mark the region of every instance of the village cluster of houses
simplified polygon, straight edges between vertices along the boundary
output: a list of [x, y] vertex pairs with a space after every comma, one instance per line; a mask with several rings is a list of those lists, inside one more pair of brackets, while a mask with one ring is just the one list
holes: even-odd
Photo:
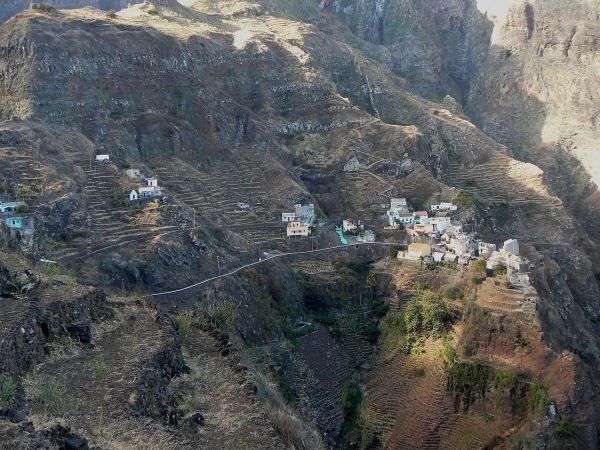
[[527, 273], [531, 268], [531, 263], [520, 255], [518, 242], [515, 238], [504, 241], [502, 249], [497, 250], [493, 244], [488, 244], [486, 255], [479, 254], [487, 259], [486, 268], [492, 270], [500, 266], [506, 267], [507, 271], [507, 276], [510, 282], [516, 284], [529, 282], [529, 277]]
[[461, 223], [451, 220], [458, 212], [458, 207], [451, 203], [431, 204], [430, 210], [434, 216], [430, 217], [428, 212], [424, 210], [410, 212], [405, 198], [392, 198], [387, 213], [389, 224], [389, 228], [396, 229], [402, 225], [406, 230], [408, 235], [418, 236], [425, 234], [438, 238], [441, 234], [447, 230], [452, 233], [459, 232], [462, 227]]
[[286, 212], [282, 213], [282, 222], [287, 223], [287, 237], [296, 236], [307, 237], [311, 232], [311, 226], [313, 225], [315, 218], [315, 211], [314, 204], [303, 205], [298, 203], [294, 205], [294, 212]]
[[22, 230], [25, 235], [32, 235], [34, 232], [34, 222], [33, 218], [26, 215], [19, 215], [17, 212], [18, 207], [25, 204], [25, 202], [19, 201], [6, 201], [0, 199], [0, 217], [7, 228]]
[[496, 250], [496, 245], [465, 236], [458, 238], [454, 237], [451, 242], [431, 245], [420, 242], [413, 242], [408, 246], [408, 250], [398, 252], [398, 259], [403, 259], [425, 263], [436, 263], [451, 262], [465, 265], [469, 264], [472, 259], [477, 257], [486, 260], [486, 268], [491, 271], [505, 266], [508, 280], [514, 284], [529, 284], [529, 278], [528, 273], [531, 269], [531, 263], [519, 254], [519, 245], [517, 239], [510, 239], [504, 242], [501, 249]]
[[410, 212], [405, 198], [392, 198], [387, 213], [387, 217], [391, 228], [396, 229], [402, 224], [408, 235], [413, 237], [415, 241], [409, 245], [408, 250], [398, 252], [398, 258], [427, 263], [434, 263], [453, 262], [459, 264], [467, 265], [472, 259], [477, 257], [485, 259], [487, 268], [492, 270], [502, 266], [506, 267], [508, 280], [514, 283], [528, 283], [529, 279], [527, 272], [530, 268], [530, 263], [519, 255], [519, 243], [514, 239], [505, 240], [502, 249], [497, 249], [495, 244], [485, 242], [475, 238], [474, 234], [464, 232], [462, 223], [453, 219], [458, 213], [458, 207], [451, 203], [430, 204], [429, 211], [418, 211]]
[[145, 184], [137, 188], [137, 192], [134, 188], [129, 194], [129, 200], [132, 201], [142, 198], [158, 196], [162, 196], [162, 188], [158, 186], [158, 182], [157, 178], [151, 177], [150, 178], [146, 177], [141, 173], [139, 169], [127, 169], [126, 173], [129, 178], [136, 179]]

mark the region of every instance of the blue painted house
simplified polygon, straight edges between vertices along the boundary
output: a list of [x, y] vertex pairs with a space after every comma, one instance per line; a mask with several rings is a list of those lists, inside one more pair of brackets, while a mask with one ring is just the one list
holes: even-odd
[[14, 212], [19, 205], [23, 205], [26, 203], [22, 202], [4, 202], [0, 201], [0, 212], [4, 213], [7, 212]]

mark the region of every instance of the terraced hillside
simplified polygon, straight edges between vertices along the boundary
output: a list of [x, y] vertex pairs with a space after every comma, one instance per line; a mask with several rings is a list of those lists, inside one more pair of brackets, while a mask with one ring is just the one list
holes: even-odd
[[335, 437], [339, 434], [344, 418], [341, 400], [341, 393], [343, 385], [352, 373], [354, 366], [352, 358], [340, 349], [331, 337], [327, 328], [322, 326], [315, 332], [299, 339], [304, 347], [303, 352], [310, 374], [315, 380], [314, 391], [310, 393], [311, 405], [317, 416], [317, 421], [322, 429], [330, 435]]
[[539, 299], [535, 289], [530, 286], [518, 286], [511, 288], [506, 287], [506, 282], [502, 280], [495, 280], [492, 278], [486, 278], [479, 289], [478, 304], [485, 308], [502, 313], [522, 313], [526, 315], [535, 313], [536, 307], [536, 303]]
[[116, 207], [110, 204], [110, 198], [123, 199], [128, 198], [120, 182], [123, 175], [119, 169], [113, 164], [103, 164], [97, 161], [80, 161], [75, 163], [86, 174], [87, 182], [83, 189], [83, 195], [86, 200], [86, 213], [89, 218], [89, 231], [88, 236], [77, 236], [68, 242], [65, 248], [52, 253], [51, 257], [64, 263], [83, 257], [91, 252], [104, 248], [122, 244], [128, 242], [139, 242], [140, 249], [144, 247], [143, 243], [163, 234], [179, 230], [179, 226], [161, 226], [155, 222], [167, 207], [160, 205], [158, 201], [154, 203], [133, 203], [126, 207]]
[[[279, 192], [282, 188], [277, 181], [264, 176], [265, 170], [270, 170], [255, 161], [247, 160], [236, 162], [216, 160], [203, 172], [184, 162], [175, 160], [168, 161], [158, 160], [153, 163], [160, 182], [166, 186], [173, 197], [183, 206], [190, 217], [196, 216], [197, 220], [234, 231], [244, 237], [248, 245], [258, 245], [268, 243], [274, 246], [285, 238], [285, 228], [281, 223], [278, 209], [288, 210], [293, 207], [293, 195]], [[237, 203], [248, 203], [249, 209], [241, 209]], [[182, 172], [188, 174], [182, 178], [177, 174]]]
[[423, 353], [416, 355], [399, 352], [389, 358], [378, 358], [369, 370], [362, 375], [362, 381], [365, 386], [365, 416], [373, 426], [378, 440], [384, 449], [404, 449], [408, 448], [437, 449], [476, 449], [484, 447], [493, 441], [496, 436], [501, 435], [504, 425], [496, 422], [489, 422], [480, 414], [464, 414], [455, 410], [453, 399], [446, 393], [446, 375], [441, 367], [440, 342], [428, 340], [423, 349]]
[[483, 163], [470, 167], [455, 161], [450, 164], [444, 181], [457, 187], [467, 189], [477, 198], [486, 203], [493, 204], [504, 203], [514, 205], [526, 203], [537, 204], [553, 208], [559, 207], [562, 203], [560, 199], [550, 194], [543, 186], [543, 172], [538, 167], [531, 164], [514, 160], [500, 153], [494, 153], [490, 159]]

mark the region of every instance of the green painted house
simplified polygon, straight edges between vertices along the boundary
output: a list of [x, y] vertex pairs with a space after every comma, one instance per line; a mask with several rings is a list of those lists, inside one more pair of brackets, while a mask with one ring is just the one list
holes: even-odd
[[15, 228], [22, 229], [23, 227], [23, 218], [21, 217], [12, 217], [6, 219], [6, 225], [10, 228]]

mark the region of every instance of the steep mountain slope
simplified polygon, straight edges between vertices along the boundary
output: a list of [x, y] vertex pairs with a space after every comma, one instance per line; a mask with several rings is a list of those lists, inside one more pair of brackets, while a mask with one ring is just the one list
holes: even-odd
[[[599, 216], [597, 196], [598, 168], [595, 155], [599, 138], [598, 129], [598, 39], [600, 32], [597, 11], [600, 5], [594, 1], [579, 1], [569, 2], [549, 0], [530, 2], [520, 0], [427, 2], [415, 1], [357, 1], [321, 1], [323, 9], [337, 13], [356, 35], [389, 50], [389, 56], [385, 63], [396, 73], [411, 81], [412, 87], [431, 99], [449, 92], [459, 100], [472, 120], [487, 134], [510, 149], [513, 157], [539, 165], [544, 170], [547, 181], [596, 242], [598, 237], [593, 224]], [[387, 114], [385, 118], [393, 121], [394, 115]]]
[[[588, 387], [600, 354], [594, 322], [600, 314], [600, 293], [594, 276], [596, 237], [586, 222], [579, 222], [556, 173], [514, 158], [516, 148], [503, 129], [513, 129], [507, 113], [518, 108], [519, 83], [487, 103], [474, 93], [483, 86], [499, 89], [499, 61], [515, 61], [518, 51], [495, 53], [498, 45], [511, 45], [507, 36], [492, 42], [489, 37], [510, 29], [508, 20], [500, 26], [471, 2], [325, 2], [272, 0], [263, 2], [187, 1], [137, 5], [121, 10], [114, 19], [93, 8], [47, 12], [27, 10], [0, 25], [0, 171], [11, 194], [23, 183], [34, 192], [27, 198], [40, 234], [21, 248], [36, 258], [50, 257], [71, 265], [80, 282], [118, 289], [165, 290], [184, 286], [256, 259], [261, 252], [308, 248], [312, 245], [287, 241], [278, 217], [295, 202], [314, 201], [322, 219], [367, 218], [392, 196], [407, 196], [414, 206], [453, 199], [457, 190], [468, 186], [478, 201], [471, 222], [485, 238], [497, 241], [512, 237], [533, 245], [529, 258], [537, 264], [535, 283], [543, 300], [538, 304], [544, 343], [556, 355], [568, 350], [587, 356], [577, 388]], [[260, 323], [268, 320], [249, 287], [224, 283], [215, 291], [215, 298], [229, 302], [251, 331], [265, 327], [275, 335], [278, 329]], [[131, 166], [157, 177], [168, 193], [165, 199], [133, 209], [121, 200], [135, 186], [122, 172]], [[528, 6], [505, 13], [519, 22], [517, 45], [528, 45]], [[594, 408], [578, 397], [574, 409], [593, 435], [598, 419]], [[422, 381], [432, 399], [442, 395], [435, 370]], [[400, 447], [406, 438], [406, 423], [401, 420], [388, 430]], [[458, 101], [438, 94], [449, 91], [466, 104], [485, 134], [468, 119]], [[92, 163], [94, 153], [109, 153], [113, 164]], [[342, 170], [352, 157], [360, 164], [357, 174]], [[397, 357], [396, 367], [404, 377], [407, 358]], [[323, 231], [316, 244], [327, 246], [334, 241]], [[339, 430], [339, 400], [330, 402], [336, 407], [334, 429]], [[322, 361], [315, 355], [307, 367], [317, 370]], [[240, 211], [237, 202], [249, 202], [252, 211]], [[571, 171], [580, 170], [575, 154]], [[498, 432], [491, 424], [486, 439]], [[339, 391], [342, 381], [338, 376], [334, 390]], [[460, 437], [453, 436], [452, 445], [460, 445]], [[471, 447], [488, 443], [475, 440]]]

